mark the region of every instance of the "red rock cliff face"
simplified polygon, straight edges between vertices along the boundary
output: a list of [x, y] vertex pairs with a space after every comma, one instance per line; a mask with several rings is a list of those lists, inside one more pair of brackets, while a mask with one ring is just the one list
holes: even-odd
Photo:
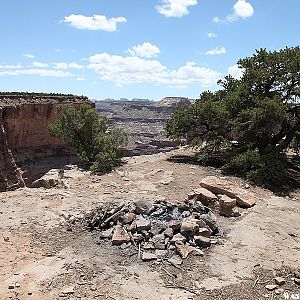
[[[57, 108], [59, 104], [64, 104], [64, 101], [47, 101], [47, 99], [40, 101], [31, 101], [14, 104], [15, 99], [10, 103], [5, 102], [2, 108], [0, 102], [0, 191], [8, 190], [20, 187], [24, 185], [20, 171], [16, 166], [26, 161], [32, 161], [38, 158], [42, 158], [67, 155], [73, 154], [72, 149], [60, 140], [51, 136], [48, 131], [48, 125], [54, 122], [58, 117], [58, 113]], [[82, 101], [66, 101], [66, 103], [78, 107], [83, 103], [87, 103], [92, 106], [95, 105], [84, 98]]]
[[7, 133], [6, 133], [3, 121], [3, 110], [0, 106], [0, 191], [12, 190], [16, 188], [24, 186], [24, 182], [20, 171], [17, 167], [15, 161], [11, 152], [9, 149], [7, 141]]

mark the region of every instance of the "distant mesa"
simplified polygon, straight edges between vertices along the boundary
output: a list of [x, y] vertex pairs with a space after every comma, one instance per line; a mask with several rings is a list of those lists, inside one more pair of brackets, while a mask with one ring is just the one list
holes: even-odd
[[164, 98], [155, 104], [158, 106], [168, 106], [175, 107], [179, 105], [186, 105], [191, 104], [193, 100], [183, 97], [166, 97]]

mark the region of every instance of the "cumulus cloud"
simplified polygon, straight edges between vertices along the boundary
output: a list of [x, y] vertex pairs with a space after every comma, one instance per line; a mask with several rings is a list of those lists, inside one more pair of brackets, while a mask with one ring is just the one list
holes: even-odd
[[87, 68], [96, 72], [102, 80], [106, 80], [114, 82], [118, 86], [120, 86], [137, 83], [161, 85], [165, 85], [175, 87], [185, 87], [191, 84], [198, 84], [206, 87], [214, 84], [221, 78], [221, 74], [211, 69], [199, 66], [195, 63], [190, 62], [181, 67], [176, 70], [171, 70], [156, 60], [145, 59], [138, 57], [113, 55], [106, 53], [100, 53], [92, 56], [88, 59], [90, 63]]
[[58, 77], [62, 78], [65, 77], [69, 77], [73, 76], [73, 74], [69, 72], [60, 71], [58, 70], [38, 69], [25, 69], [21, 70], [9, 71], [0, 72], [0, 76], [9, 76], [28, 75], [36, 75], [46, 77]]
[[234, 13], [232, 14], [227, 15], [224, 19], [218, 18], [220, 17], [215, 17], [213, 18], [213, 22], [218, 23], [230, 23], [236, 21], [240, 18], [244, 18], [243, 19], [250, 17], [254, 14], [254, 9], [252, 5], [248, 2], [245, 0], [239, 0], [234, 4], [233, 9]]
[[39, 62], [36, 61], [32, 63], [32, 66], [40, 68], [44, 68], [49, 66], [48, 65], [47, 63]]
[[35, 57], [34, 55], [29, 53], [24, 53], [26, 54], [21, 54], [24, 56], [28, 58], [32, 58], [31, 59]]
[[106, 16], [102, 15], [85, 16], [81, 15], [77, 15], [71, 14], [73, 15], [67, 16], [65, 17], [63, 22], [67, 23], [68, 24], [73, 27], [80, 29], [93, 30], [101, 30], [108, 31], [113, 32], [111, 31], [116, 31], [117, 27], [117, 23], [127, 22], [126, 18], [124, 17], [110, 18], [109, 20]]
[[18, 65], [0, 65], [0, 69], [19, 69], [23, 67], [21, 64], [16, 64]]
[[216, 38], [217, 36], [217, 34], [212, 32], [210, 32], [206, 34], [208, 38]]
[[230, 66], [228, 69], [227, 75], [231, 75], [232, 77], [236, 79], [240, 79], [243, 75], [244, 71], [244, 69], [239, 67], [238, 65], [233, 65], [234, 66]]
[[60, 63], [53, 63], [54, 67], [54, 69], [58, 69], [62, 70], [69, 69], [75, 69], [80, 70], [78, 69], [82, 69], [86, 68], [82, 65], [75, 63], [74, 62], [70, 63], [58, 62]]
[[84, 81], [87, 80], [83, 77], [77, 77], [76, 80], [79, 81]]
[[134, 46], [128, 50], [129, 53], [134, 56], [137, 56], [145, 58], [149, 58], [157, 56], [160, 52], [160, 49], [156, 46], [148, 42], [146, 42], [141, 45]]
[[204, 54], [207, 55], [216, 55], [225, 54], [226, 52], [226, 51], [225, 47], [218, 47], [211, 49], [205, 52]]
[[161, 14], [165, 15], [167, 17], [181, 17], [188, 14], [189, 12], [187, 7], [197, 5], [197, 0], [162, 0], [162, 5], [158, 5], [156, 6], [156, 10]]

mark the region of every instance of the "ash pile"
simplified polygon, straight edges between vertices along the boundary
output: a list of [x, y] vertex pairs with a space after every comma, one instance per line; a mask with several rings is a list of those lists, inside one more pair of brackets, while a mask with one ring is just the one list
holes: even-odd
[[148, 261], [157, 259], [171, 257], [175, 252], [185, 259], [189, 254], [203, 256], [203, 249], [217, 243], [216, 236], [219, 232], [216, 222], [216, 218], [211, 208], [217, 205], [215, 199], [205, 197], [200, 193], [195, 192], [190, 194], [184, 203], [177, 203], [175, 204], [165, 200], [160, 200], [153, 202], [146, 200], [141, 200], [130, 202], [124, 202], [112, 209], [99, 208], [91, 212], [88, 218], [88, 224], [90, 229], [99, 231], [99, 238], [103, 240], [111, 240], [112, 245], [117, 245], [124, 249], [132, 245], [138, 249], [138, 256], [144, 261]]

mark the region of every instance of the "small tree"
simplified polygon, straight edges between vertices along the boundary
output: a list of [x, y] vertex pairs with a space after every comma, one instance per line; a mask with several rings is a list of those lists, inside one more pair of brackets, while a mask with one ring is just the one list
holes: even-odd
[[71, 105], [60, 105], [58, 109], [59, 111], [59, 117], [57, 121], [49, 125], [49, 130], [50, 134], [62, 140], [75, 149], [81, 163], [89, 165], [91, 170], [97, 172], [104, 172], [109, 171], [114, 167], [121, 163], [121, 154], [119, 150], [119, 147], [127, 142], [127, 137], [121, 129], [116, 129], [108, 130], [108, 120], [106, 117], [102, 117], [94, 108], [86, 104], [82, 104], [78, 109]]
[[176, 139], [186, 136], [191, 144], [193, 140], [200, 141], [204, 146], [201, 152], [202, 158], [210, 159], [217, 157], [221, 158], [226, 169], [259, 183], [263, 183], [271, 185], [282, 185], [286, 180], [287, 169], [286, 160], [286, 152], [289, 147], [299, 147], [300, 116], [299, 98], [300, 94], [300, 47], [295, 47], [272, 52], [262, 49], [257, 51], [253, 56], [239, 60], [238, 65], [244, 71], [241, 79], [234, 79], [230, 75], [218, 83], [223, 87], [218, 92], [203, 92], [195, 104], [185, 107], [179, 107], [167, 123], [166, 129], [170, 137]]

